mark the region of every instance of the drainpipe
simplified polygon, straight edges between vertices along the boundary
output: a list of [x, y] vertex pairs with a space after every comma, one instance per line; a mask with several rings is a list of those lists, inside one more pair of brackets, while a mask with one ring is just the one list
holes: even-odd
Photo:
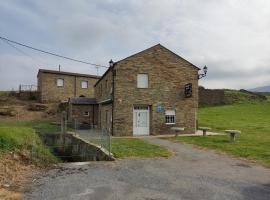
[[114, 99], [115, 83], [115, 77], [116, 73], [115, 75], [115, 70], [114, 68], [116, 63], [115, 62], [112, 66], [112, 98], [111, 96], [112, 100], [112, 118], [111, 125], [112, 131], [111, 129], [111, 134], [114, 135], [113, 131], [114, 129], [113, 130], [114, 118]]

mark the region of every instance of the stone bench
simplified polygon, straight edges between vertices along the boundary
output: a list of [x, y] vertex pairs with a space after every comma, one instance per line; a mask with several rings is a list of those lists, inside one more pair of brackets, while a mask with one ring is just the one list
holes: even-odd
[[235, 136], [236, 134], [240, 134], [242, 132], [238, 130], [225, 130], [225, 134], [226, 133], [230, 135], [230, 141], [233, 142], [235, 141]]
[[203, 136], [206, 136], [207, 135], [207, 131], [211, 130], [211, 128], [207, 127], [200, 127], [197, 129], [203, 131]]
[[172, 127], [171, 130], [174, 131], [175, 131], [175, 137], [177, 137], [179, 133], [185, 130], [185, 128], [183, 127]]

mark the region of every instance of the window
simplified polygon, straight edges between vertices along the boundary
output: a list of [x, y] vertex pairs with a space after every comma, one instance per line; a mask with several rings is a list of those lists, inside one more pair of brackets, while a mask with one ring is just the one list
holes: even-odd
[[64, 79], [60, 78], [58, 78], [56, 82], [58, 87], [63, 87], [64, 85]]
[[84, 114], [84, 116], [89, 116], [90, 115], [89, 111], [85, 111]]
[[175, 110], [167, 110], [165, 113], [165, 123], [168, 124], [175, 124]]
[[148, 88], [148, 74], [138, 74], [137, 77], [137, 88]]
[[88, 81], [81, 81], [81, 88], [83, 89], [87, 89], [88, 87]]

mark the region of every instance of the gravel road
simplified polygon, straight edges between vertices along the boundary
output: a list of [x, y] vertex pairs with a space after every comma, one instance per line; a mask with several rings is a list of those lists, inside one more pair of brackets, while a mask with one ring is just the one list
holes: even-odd
[[231, 200], [270, 200], [270, 169], [248, 162], [215, 153], [211, 151], [197, 149], [190, 145], [173, 143], [169, 141], [156, 138], [145, 138], [150, 142], [168, 147], [175, 152], [175, 156], [169, 158], [139, 159], [125, 159], [112, 162], [69, 163], [63, 165], [57, 169], [53, 169], [43, 174], [39, 174], [34, 184], [32, 192], [25, 195], [24, 199], [61, 200], [75, 199], [90, 200], [179, 200], [183, 199], [192, 200]]

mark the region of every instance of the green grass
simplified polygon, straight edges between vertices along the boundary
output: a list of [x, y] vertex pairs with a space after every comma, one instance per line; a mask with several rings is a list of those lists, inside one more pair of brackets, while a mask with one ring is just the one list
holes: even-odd
[[36, 133], [34, 129], [25, 127], [0, 127], [0, 156], [6, 154], [4, 153], [12, 151], [19, 152], [23, 152], [27, 153], [28, 158], [30, 159], [32, 150], [34, 150], [36, 156], [35, 157], [34, 156], [32, 161], [33, 161], [40, 164], [43, 163], [47, 163], [54, 162], [57, 160], [56, 159], [50, 152], [47, 148], [45, 148], [42, 142]]
[[160, 146], [151, 144], [146, 141], [142, 139], [134, 138], [113, 138], [112, 141], [112, 151], [113, 155], [117, 158], [134, 157], [146, 158], [155, 157], [167, 157], [171, 156], [172, 153], [165, 148], [164, 148]]
[[235, 129], [240, 130], [243, 132], [235, 137], [238, 139], [235, 143], [228, 142], [228, 136], [194, 137], [178, 137], [177, 140], [180, 141], [190, 143], [201, 146], [226, 152], [230, 154], [258, 161], [270, 166], [270, 101], [258, 103], [260, 102], [251, 103], [243, 102], [235, 104], [222, 106], [199, 108], [198, 118], [199, 116], [199, 126], [211, 127], [213, 131], [222, 132], [227, 129]]
[[32, 128], [36, 131], [42, 133], [48, 133], [59, 132], [60, 130], [60, 126], [56, 125], [51, 123], [51, 121], [41, 120], [34, 120], [30, 121], [4, 121], [0, 122], [0, 127], [25, 127]]

